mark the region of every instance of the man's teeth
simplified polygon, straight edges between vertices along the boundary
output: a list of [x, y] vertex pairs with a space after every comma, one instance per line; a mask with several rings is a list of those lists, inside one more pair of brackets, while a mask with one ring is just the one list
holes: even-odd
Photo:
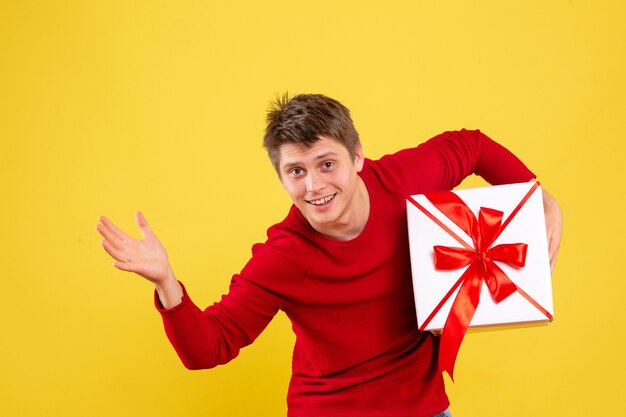
[[320, 199], [314, 200], [312, 200], [308, 201], [312, 204], [317, 205], [321, 205], [326, 203], [330, 201], [334, 198], [334, 195], [331, 195]]

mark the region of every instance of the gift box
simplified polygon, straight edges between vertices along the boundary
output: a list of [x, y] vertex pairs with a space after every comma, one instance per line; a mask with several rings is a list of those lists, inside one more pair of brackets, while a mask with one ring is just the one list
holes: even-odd
[[442, 330], [440, 353], [440, 368], [452, 375], [455, 358], [464, 335], [469, 327], [475, 327], [546, 322], [553, 320], [553, 307], [549, 259], [541, 187], [538, 182], [531, 182], [451, 191], [441, 191], [407, 197], [407, 211], [411, 264], [419, 330]]

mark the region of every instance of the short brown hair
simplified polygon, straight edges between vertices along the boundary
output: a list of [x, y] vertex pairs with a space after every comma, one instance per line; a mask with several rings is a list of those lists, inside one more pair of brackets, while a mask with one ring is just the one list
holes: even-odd
[[279, 173], [280, 146], [284, 144], [300, 144], [309, 147], [323, 136], [329, 136], [345, 146], [354, 159], [356, 146], [359, 142], [359, 137], [351, 118], [349, 109], [338, 101], [320, 94], [303, 94], [297, 95], [290, 99], [287, 92], [282, 97], [278, 96], [275, 101], [271, 103], [267, 113], [267, 124], [264, 136], [264, 146], [275, 169]]

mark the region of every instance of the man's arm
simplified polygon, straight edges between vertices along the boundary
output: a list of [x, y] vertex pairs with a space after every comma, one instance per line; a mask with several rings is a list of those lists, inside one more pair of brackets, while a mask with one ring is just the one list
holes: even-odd
[[492, 185], [525, 182], [535, 178], [535, 174], [527, 168], [525, 164], [505, 147], [491, 139], [479, 130], [469, 130], [463, 129], [459, 131], [450, 131], [442, 133], [421, 144], [415, 148], [406, 149], [389, 156], [394, 160], [404, 179], [404, 191], [413, 194], [423, 193], [435, 190], [450, 190], [460, 184], [464, 179], [473, 174], [479, 175]]
[[136, 213], [135, 220], [141, 232], [143, 239], [133, 239], [103, 216], [98, 219], [102, 222], [95, 227], [103, 237], [102, 246], [116, 261], [112, 265], [121, 270], [136, 273], [155, 285], [155, 306], [161, 314], [167, 336], [184, 365], [189, 369], [204, 369], [228, 362], [238, 355], [240, 349], [253, 341], [269, 323], [278, 310], [279, 304], [270, 293], [236, 275], [232, 280], [229, 293], [222, 297], [221, 301], [202, 311], [192, 302], [183, 286], [176, 279], [168, 260], [167, 253], [141, 213]]
[[[388, 171], [386, 176], [395, 176], [397, 182], [403, 188], [399, 191], [407, 195], [425, 193], [436, 190], [448, 190], [455, 187], [471, 174], [479, 175], [492, 185], [531, 181], [536, 177], [517, 156], [500, 144], [494, 141], [480, 131], [463, 129], [459, 131], [449, 131], [436, 136], [414, 148], [404, 150], [380, 159], [380, 169]], [[562, 215], [560, 207], [554, 198], [544, 190], [543, 195], [545, 216], [551, 268], [554, 269], [559, 248], [562, 230]]]
[[183, 294], [181, 303], [170, 309], [164, 309], [159, 301], [160, 297], [155, 291], [155, 305], [162, 317], [165, 331], [168, 338], [185, 367], [189, 369], [208, 369], [228, 362], [238, 356], [240, 349], [252, 343], [267, 326], [279, 309], [275, 298], [271, 293], [235, 274], [231, 283], [228, 294], [224, 295], [221, 300], [203, 311], [195, 305], [182, 286]]

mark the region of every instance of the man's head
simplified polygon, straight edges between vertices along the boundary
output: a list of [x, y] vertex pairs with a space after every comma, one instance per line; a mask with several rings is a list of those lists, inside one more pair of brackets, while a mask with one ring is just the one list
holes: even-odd
[[280, 146], [286, 144], [298, 144], [310, 147], [322, 137], [329, 137], [344, 145], [353, 159], [356, 147], [359, 143], [359, 137], [351, 119], [349, 110], [338, 101], [320, 94], [302, 94], [289, 99], [287, 93], [273, 103], [267, 114], [267, 124], [264, 137], [264, 144], [271, 161], [279, 175], [280, 153]]

